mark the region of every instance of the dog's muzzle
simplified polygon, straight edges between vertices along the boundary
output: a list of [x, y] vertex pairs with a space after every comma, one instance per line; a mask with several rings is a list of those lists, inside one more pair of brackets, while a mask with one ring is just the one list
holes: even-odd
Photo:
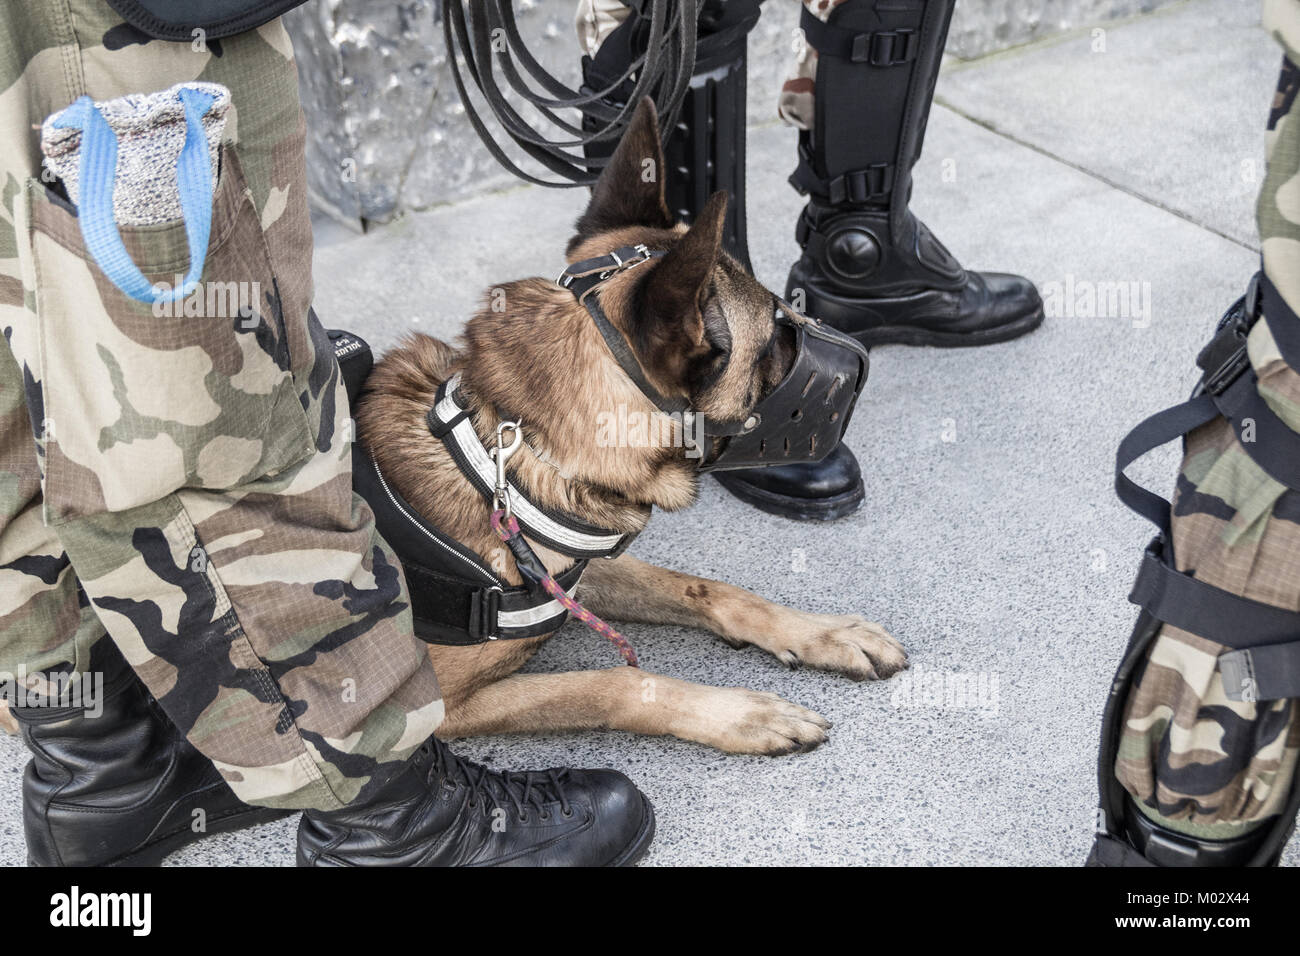
[[[868, 377], [869, 361], [867, 350], [853, 339], [814, 320], [800, 316], [781, 304], [777, 320], [793, 327], [795, 336], [795, 358], [785, 377], [741, 422], [719, 423], [704, 417], [702, 430], [704, 441], [699, 467], [701, 471], [720, 471], [821, 461], [835, 449], [845, 433], [853, 410]], [[684, 430], [688, 438], [699, 431], [689, 427]]]
[[795, 338], [795, 357], [783, 380], [741, 421], [718, 421], [690, 410], [685, 402], [665, 397], [650, 384], [624, 335], [612, 325], [599, 304], [598, 286], [613, 275], [663, 255], [661, 251], [635, 246], [619, 248], [611, 254], [571, 264], [557, 279], [557, 284], [573, 293], [587, 309], [618, 364], [643, 394], [665, 414], [680, 417], [688, 455], [696, 459], [702, 472], [743, 469], [820, 461], [831, 453], [845, 434], [854, 406], [866, 382], [869, 369], [868, 351], [856, 340], [818, 321], [801, 315], [774, 295], [777, 322], [792, 327]]

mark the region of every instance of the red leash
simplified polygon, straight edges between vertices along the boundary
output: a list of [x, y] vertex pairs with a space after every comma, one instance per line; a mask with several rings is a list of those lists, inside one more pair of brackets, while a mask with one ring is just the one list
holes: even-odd
[[[516, 564], [523, 576], [533, 580], [580, 621], [612, 642], [618, 649], [620, 655], [630, 667], [639, 667], [638, 658], [629, 641], [606, 622], [592, 613], [571, 597], [537, 561], [537, 568], [530, 568], [526, 562], [516, 560]], [[510, 546], [513, 553], [519, 545], [532, 551], [522, 537], [517, 520], [498, 507], [491, 515], [492, 527], [503, 542]]]

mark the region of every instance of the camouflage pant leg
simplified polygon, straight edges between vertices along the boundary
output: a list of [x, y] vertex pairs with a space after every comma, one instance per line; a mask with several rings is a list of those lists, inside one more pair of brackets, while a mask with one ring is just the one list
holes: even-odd
[[[57, 534], [43, 522], [39, 467], [24, 395], [22, 371], [9, 350], [0, 343], [0, 675], [25, 676], [51, 670], [85, 670], [91, 646], [106, 633], [83, 593]], [[6, 250], [0, 252], [0, 287], [5, 282]], [[0, 229], [0, 243], [7, 237]]]
[[[1239, 702], [1226, 699], [1216, 661], [1222, 646], [1166, 625], [1157, 637], [1127, 707], [1116, 769], [1117, 777], [1146, 813], [1167, 827], [1210, 839], [1229, 837], [1253, 828], [1279, 811], [1295, 772], [1300, 736], [1295, 700]], [[1173, 539], [1178, 567], [1219, 588], [1285, 609], [1300, 610], [1300, 495], [1271, 479], [1242, 449], [1231, 426], [1220, 418], [1189, 435], [1174, 502]], [[1300, 1], [1265, 0], [1265, 24], [1288, 52], [1268, 126], [1268, 168], [1257, 209], [1265, 272], [1293, 309], [1300, 309], [1300, 110], [1295, 109], [1300, 45]], [[1300, 433], [1300, 372], [1284, 364], [1266, 317], [1253, 328], [1247, 345], [1263, 399], [1293, 429]]]
[[[271, 806], [331, 808], [350, 801], [426, 739], [442, 717], [441, 699], [423, 645], [414, 638], [402, 574], [364, 503], [351, 492], [349, 411], [331, 348], [309, 308], [311, 240], [305, 190], [303, 131], [291, 45], [279, 22], [208, 45], [149, 41], [125, 26], [101, 0], [51, 0], [0, 7], [0, 133], [4, 208], [0, 244], [0, 326], [25, 386], [25, 417], [7, 381], [0, 381], [0, 449], [28, 446], [30, 457], [0, 489], [15, 515], [0, 527], [0, 556], [21, 548], [37, 500], [101, 622], [170, 716], [221, 770], [242, 800]], [[86, 254], [76, 216], [39, 180], [36, 124], [83, 93], [101, 100], [193, 80], [223, 83], [233, 96], [202, 282], [177, 316], [163, 316], [117, 292]], [[149, 279], [172, 282], [189, 264], [183, 223], [121, 231], [129, 253]], [[0, 661], [66, 638], [66, 620], [46, 628], [8, 627], [0, 634]], [[33, 588], [31, 603], [68, 597]], [[33, 497], [32, 474], [39, 465], [41, 498]], [[53, 549], [48, 535], [30, 553]]]

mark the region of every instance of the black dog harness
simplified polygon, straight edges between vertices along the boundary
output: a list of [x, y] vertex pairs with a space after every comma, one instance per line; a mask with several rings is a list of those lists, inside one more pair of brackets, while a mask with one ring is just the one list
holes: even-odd
[[[426, 642], [455, 645], [473, 645], [499, 639], [515, 639], [539, 636], [555, 631], [565, 620], [568, 612], [553, 598], [526, 586], [510, 587], [479, 557], [421, 516], [387, 481], [368, 452], [358, 443], [353, 446], [354, 489], [372, 506], [378, 530], [399, 555], [406, 576], [417, 636]], [[580, 562], [555, 578], [569, 593], [576, 589], [586, 564]]]
[[[501, 444], [490, 450], [484, 446], [474, 428], [466, 401], [460, 391], [460, 376], [458, 372], [443, 383], [426, 418], [431, 435], [442, 441], [464, 475], [490, 503], [497, 497], [498, 458], [509, 456], [523, 441], [521, 426], [516, 422], [506, 422], [507, 430], [514, 430], [514, 443], [503, 448]], [[628, 547], [635, 536], [598, 528], [579, 519], [535, 504], [511, 481], [502, 475], [510, 507], [521, 528], [529, 537], [548, 548], [582, 561], [600, 557], [616, 557]]]
[[[359, 443], [353, 445], [353, 480], [355, 490], [371, 505], [379, 532], [398, 554], [406, 576], [417, 636], [430, 643], [466, 646], [492, 641], [536, 637], [558, 630], [569, 614], [561, 602], [533, 583], [512, 587], [478, 556], [418, 513], [381, 473], [371, 454]], [[594, 527], [576, 518], [533, 503], [519, 487], [507, 478], [505, 499], [517, 521], [533, 540], [577, 560], [553, 579], [571, 597], [576, 590], [589, 559], [620, 555], [636, 536]], [[497, 460], [504, 462], [523, 440], [516, 422], [514, 443], [488, 450], [478, 438], [456, 374], [443, 384], [427, 417], [430, 433], [443, 442], [465, 477], [494, 506], [497, 502]], [[352, 348], [354, 336], [336, 340], [335, 349]], [[517, 562], [536, 560], [529, 552], [515, 555]]]
[[1170, 502], [1129, 480], [1123, 470], [1148, 452], [1221, 416], [1232, 425], [1242, 449], [1266, 474], [1293, 491], [1300, 491], [1300, 436], [1275, 414], [1258, 393], [1258, 379], [1247, 354], [1246, 338], [1261, 313], [1278, 318], [1269, 327], [1288, 366], [1300, 369], [1300, 320], [1265, 276], [1257, 273], [1246, 297], [1226, 314], [1215, 336], [1196, 359], [1205, 374], [1190, 400], [1145, 419], [1121, 441], [1116, 462], [1116, 491], [1122, 502], [1161, 529], [1147, 549], [1129, 599], [1158, 620], [1230, 648], [1218, 658], [1226, 697], [1232, 700], [1259, 701], [1300, 697], [1300, 613], [1237, 596], [1177, 570], [1169, 545], [1172, 535]]

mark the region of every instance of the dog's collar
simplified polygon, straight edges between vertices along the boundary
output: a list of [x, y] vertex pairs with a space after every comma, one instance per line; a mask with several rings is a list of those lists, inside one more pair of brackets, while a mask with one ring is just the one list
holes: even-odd
[[[532, 502], [514, 482], [507, 482], [507, 490], [512, 510], [522, 529], [529, 537], [548, 548], [576, 559], [618, 556], [627, 548], [636, 535], [599, 528], [577, 518]], [[426, 415], [429, 432], [444, 443], [455, 462], [465, 476], [487, 501], [492, 502], [496, 493], [496, 464], [474, 428], [468, 404], [459, 390], [460, 376], [458, 372], [440, 386], [434, 405]]]
[[588, 295], [608, 279], [619, 273], [665, 255], [666, 251], [649, 249], [644, 243], [619, 248], [606, 255], [575, 262], [562, 271], [555, 281], [558, 286], [572, 292], [584, 305]]
[[624, 335], [611, 323], [600, 304], [598, 295], [593, 295], [603, 283], [617, 274], [666, 254], [663, 250], [652, 250], [643, 244], [618, 248], [607, 255], [584, 260], [571, 264], [557, 277], [556, 284], [572, 293], [586, 309], [619, 366], [641, 392], [664, 414], [689, 414], [687, 401], [680, 399], [671, 399], [661, 394], [648, 380], [641, 365]]
[[[618, 365], [643, 395], [665, 415], [681, 415], [684, 430], [688, 435], [693, 428], [693, 413], [686, 399], [665, 396], [651, 384], [625, 335], [611, 322], [600, 303], [598, 295], [593, 295], [605, 281], [619, 273], [656, 258], [666, 255], [666, 251], [650, 249], [643, 244], [621, 247], [608, 255], [580, 261], [567, 267], [556, 280], [557, 285], [571, 292], [585, 308]], [[733, 422], [710, 421], [710, 431], [718, 437], [743, 434], [751, 430], [758, 422], [752, 418]]]

